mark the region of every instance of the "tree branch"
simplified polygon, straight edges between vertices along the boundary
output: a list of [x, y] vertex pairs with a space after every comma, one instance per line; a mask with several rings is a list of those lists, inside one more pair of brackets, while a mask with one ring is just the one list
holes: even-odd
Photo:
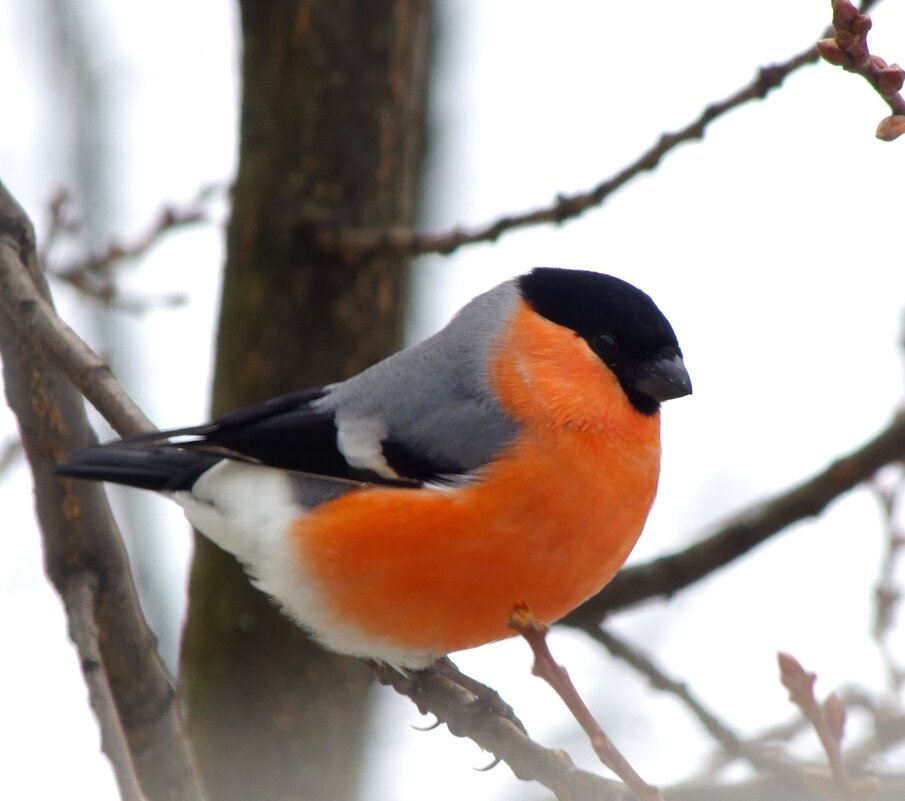
[[865, 796], [864, 791], [856, 793], [857, 787], [850, 776], [843, 758], [842, 745], [847, 714], [844, 704], [838, 694], [832, 692], [823, 703], [818, 702], [814, 693], [816, 674], [805, 670], [797, 660], [788, 653], [780, 652], [778, 656], [781, 683], [788, 691], [790, 700], [808, 720], [818, 737], [826, 755], [829, 768], [829, 775], [818, 774], [820, 784], [825, 790], [827, 797], [836, 798], [840, 801], [854, 801], [855, 797], [861, 798]]
[[[823, 788], [817, 789], [810, 786], [802, 779], [791, 781], [779, 776], [759, 777], [732, 784], [706, 783], [684, 783], [675, 785], [667, 796], [667, 801], [828, 801]], [[863, 795], [862, 798], [872, 801], [900, 801], [905, 795], [905, 775], [881, 776], [876, 786], [872, 787], [869, 795]]]
[[614, 656], [626, 662], [647, 679], [654, 688], [670, 693], [679, 699], [729, 757], [745, 759], [756, 769], [787, 776], [796, 769], [791, 764], [769, 755], [766, 749], [744, 740], [702, 703], [689, 688], [685, 682], [670, 677], [648, 656], [635, 647], [608, 631], [597, 626], [584, 629], [591, 637], [601, 644]]
[[[82, 386], [108, 400], [108, 409], [125, 429], [141, 428], [141, 419], [131, 413], [125, 394], [113, 387], [107, 370], [83, 370], [85, 360], [97, 359], [57, 317], [49, 301], [44, 280], [38, 269], [32, 228], [23, 210], [0, 183], [0, 351], [7, 399], [18, 420], [22, 442], [32, 471], [37, 515], [42, 531], [46, 571], [63, 600], [80, 646], [90, 649], [94, 639], [90, 633], [96, 625], [104, 682], [89, 674], [96, 670], [96, 661], [90, 657], [81, 661], [94, 708], [100, 711], [101, 724], [114, 730], [104, 730], [102, 741], [125, 791], [130, 793], [132, 768], [144, 795], [152, 801], [196, 801], [202, 797], [184, 737], [173, 692], [140, 609], [128, 569], [126, 556], [101, 486], [57, 478], [52, 471], [68, 450], [96, 442], [85, 416], [83, 402], [66, 375], [50, 357], [55, 356], [78, 377]], [[124, 764], [120, 743], [120, 727], [127, 741], [131, 764]], [[117, 726], [109, 709], [108, 686], [116, 707]]]
[[466, 690], [432, 669], [404, 675], [388, 667], [377, 666], [373, 670], [379, 681], [411, 699], [423, 714], [431, 713], [456, 736], [469, 738], [482, 748], [507, 764], [519, 779], [536, 781], [549, 788], [560, 801], [631, 801], [634, 797], [627, 787], [576, 767], [565, 752], [542, 747], [521, 732], [513, 722], [487, 708]]
[[786, 77], [798, 69], [817, 60], [817, 49], [813, 46], [781, 63], [761, 67], [751, 82], [723, 100], [707, 106], [696, 119], [675, 132], [661, 134], [656, 143], [617, 173], [587, 191], [569, 195], [559, 194], [554, 203], [544, 208], [504, 216], [475, 229], [457, 228], [451, 231], [437, 234], [420, 234], [407, 228], [392, 228], [381, 231], [366, 230], [324, 231], [320, 237], [320, 244], [324, 249], [340, 252], [345, 260], [351, 262], [369, 253], [384, 250], [397, 255], [418, 255], [432, 253], [447, 255], [466, 245], [495, 242], [504, 234], [519, 228], [550, 223], [561, 224], [603, 204], [610, 196], [643, 173], [654, 170], [664, 158], [681, 144], [703, 139], [709, 124], [747, 102], [764, 98], [783, 83]]
[[154, 305], [175, 306], [186, 303], [186, 296], [178, 292], [156, 297], [125, 296], [115, 281], [117, 267], [145, 256], [171, 233], [185, 227], [209, 221], [208, 205], [214, 196], [224, 194], [225, 187], [214, 184], [200, 188], [195, 197], [183, 205], [166, 204], [141, 233], [126, 241], [111, 238], [103, 250], [82, 255], [64, 262], [57, 262], [53, 256], [55, 249], [61, 238], [73, 239], [77, 249], [84, 249], [79, 237], [82, 227], [81, 221], [70, 211], [70, 196], [64, 189], [52, 196], [48, 209], [47, 233], [43, 247], [39, 253], [39, 260], [47, 274], [68, 284], [80, 292], [108, 306], [132, 313], [142, 312]]
[[883, 58], [870, 54], [866, 38], [872, 24], [871, 19], [859, 10], [848, 0], [833, 0], [833, 37], [820, 40], [817, 44], [818, 53], [823, 59], [848, 71], [862, 76], [886, 102], [893, 114], [883, 119], [877, 127], [876, 137], [885, 141], [892, 141], [905, 132], [905, 100], [900, 93], [905, 81], [905, 71], [896, 64], [889, 65]]
[[870, 764], [876, 764], [879, 756], [887, 752], [900, 747], [905, 739], [905, 714], [886, 708], [877, 711], [873, 717], [873, 732], [865, 737], [848, 749], [845, 754], [846, 763], [850, 770], [860, 771]]
[[21, 455], [22, 449], [19, 438], [12, 436], [0, 443], [0, 477], [15, 464]]
[[[4, 186], [0, 183], [0, 233], [3, 237], [3, 249], [0, 255], [0, 298], [11, 325], [15, 326], [20, 336], [37, 348], [44, 348], [53, 356], [75, 386], [98, 410], [120, 435], [125, 436], [152, 430], [153, 426], [113, 377], [110, 369], [57, 315], [51, 304], [44, 280], [38, 270], [30, 224]], [[25, 260], [30, 261], [30, 267], [26, 267]]]
[[[408, 256], [432, 253], [447, 255], [466, 245], [495, 242], [504, 234], [522, 227], [551, 223], [560, 224], [604, 203], [612, 194], [642, 174], [658, 167], [662, 160], [681, 144], [703, 139], [709, 124], [748, 102], [764, 99], [771, 91], [781, 86], [788, 76], [804, 66], [819, 60], [817, 47], [813, 45], [781, 62], [760, 67], [752, 81], [721, 101], [710, 104], [694, 120], [675, 132], [661, 134], [656, 143], [614, 175], [602, 181], [589, 190], [571, 195], [559, 194], [554, 203], [543, 208], [504, 216], [475, 229], [457, 228], [451, 231], [437, 234], [420, 234], [411, 229], [398, 227], [381, 230], [330, 230], [325, 226], [318, 236], [320, 246], [330, 252], [339, 252], [345, 261], [352, 262], [374, 251], [386, 251], [392, 254]], [[862, 14], [876, 4], [877, 0], [866, 0], [861, 5]], [[831, 35], [833, 29], [829, 28], [823, 36]]]
[[100, 646], [100, 636], [96, 621], [97, 582], [92, 575], [82, 572], [69, 580], [64, 601], [69, 615], [69, 627], [70, 637], [77, 649], [91, 704], [100, 725], [103, 751], [108, 755], [115, 775], [122, 801], [142, 801], [142, 795], [126, 736], [120, 721], [112, 691], [105, 671]]
[[885, 544], [878, 577], [874, 586], [873, 619], [871, 633], [878, 650], [887, 678], [889, 692], [892, 697], [899, 698], [905, 681], [905, 670], [899, 662], [889, 640], [902, 602], [903, 590], [897, 581], [905, 540], [905, 534], [898, 522], [899, 505], [905, 501], [905, 473], [900, 471], [893, 486], [885, 487], [875, 481], [874, 491], [881, 507], [885, 532]]
[[888, 426], [861, 447], [839, 458], [818, 474], [778, 495], [749, 507], [718, 526], [714, 532], [686, 549], [641, 565], [625, 568], [595, 597], [566, 617], [562, 622], [583, 629], [599, 624], [607, 614], [652, 598], [669, 597], [737, 559], [794, 523], [819, 514], [834, 500], [870, 478], [882, 467], [905, 458], [905, 412], [898, 412]]
[[[544, 748], [522, 733], [514, 723], [483, 705], [469, 692], [433, 669], [404, 675], [384, 666], [371, 665], [379, 681], [411, 699], [423, 714], [432, 714], [456, 736], [468, 738], [507, 764], [519, 779], [539, 782], [551, 790], [560, 801], [631, 801], [632, 796], [626, 787], [576, 767], [563, 751]], [[662, 789], [666, 801], [777, 801], [825, 801], [825, 796], [809, 785], [804, 774], [805, 763], [769, 761], [761, 769], [771, 773], [736, 783], [708, 781], [684, 782]], [[878, 725], [877, 732], [852, 750], [852, 763], [895, 745], [905, 737], [905, 717], [898, 716], [886, 726]], [[905, 790], [905, 776], [898, 774], [878, 775], [871, 785], [872, 801], [898, 801]], [[765, 745], [764, 740], [742, 742], [743, 748], [753, 750]], [[801, 725], [797, 720], [793, 725], [795, 731], [800, 729]]]

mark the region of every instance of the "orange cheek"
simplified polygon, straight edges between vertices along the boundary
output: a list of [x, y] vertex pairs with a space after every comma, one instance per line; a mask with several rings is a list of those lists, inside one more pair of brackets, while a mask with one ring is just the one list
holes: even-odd
[[605, 435], [624, 427], [646, 426], [647, 420], [639, 416], [630, 405], [615, 376], [576, 333], [540, 317], [523, 305], [517, 311], [507, 335], [497, 343], [497, 355], [492, 364], [491, 380], [506, 411], [521, 422], [536, 422], [539, 426], [593, 427]]

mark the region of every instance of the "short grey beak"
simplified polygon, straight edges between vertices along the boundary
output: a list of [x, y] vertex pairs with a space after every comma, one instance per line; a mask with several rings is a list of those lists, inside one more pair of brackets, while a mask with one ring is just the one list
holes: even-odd
[[634, 389], [656, 401], [661, 402], [692, 394], [691, 380], [681, 356], [677, 353], [673, 355], [665, 355], [640, 364], [635, 371]]

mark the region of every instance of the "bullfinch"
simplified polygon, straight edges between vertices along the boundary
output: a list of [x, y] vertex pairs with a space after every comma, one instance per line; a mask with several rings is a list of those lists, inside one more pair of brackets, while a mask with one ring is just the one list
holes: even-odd
[[342, 382], [296, 392], [231, 412], [203, 425], [143, 435], [73, 452], [57, 472], [63, 476], [113, 482], [162, 492], [182, 506], [192, 526], [242, 562], [253, 582], [328, 649], [409, 669], [422, 669], [446, 654], [510, 636], [508, 617], [515, 604], [526, 604], [540, 622], [555, 622], [601, 589], [623, 563], [641, 533], [656, 492], [660, 461], [660, 403], [692, 393], [691, 383], [672, 327], [648, 295], [619, 278], [587, 271], [539, 268], [499, 285], [466, 304], [443, 330]]

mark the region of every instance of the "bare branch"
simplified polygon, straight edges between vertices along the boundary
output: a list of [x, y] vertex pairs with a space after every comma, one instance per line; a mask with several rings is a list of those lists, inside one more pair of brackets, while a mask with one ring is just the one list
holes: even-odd
[[195, 197], [184, 205], [166, 204], [142, 233], [125, 242], [113, 239], [100, 251], [57, 264], [53, 256], [54, 249], [64, 237], [77, 238], [81, 231], [81, 222], [71, 212], [70, 196], [63, 190], [56, 193], [49, 203], [48, 237], [41, 251], [41, 263], [48, 274], [107, 306], [130, 312], [142, 312], [153, 306], [174, 306], [184, 304], [187, 299], [185, 293], [173, 293], [151, 298], [126, 296], [116, 284], [116, 270], [126, 262], [142, 258], [163, 241], [167, 235], [180, 229], [208, 221], [208, 206], [213, 197], [223, 191], [220, 185], [210, 185], [200, 189]]
[[[752, 750], [757, 753], [771, 753], [775, 750], [775, 746], [781, 743], [787, 743], [808, 727], [808, 722], [799, 713], [787, 720], [773, 724], [752, 737], [748, 737], [742, 741], [743, 748]], [[872, 710], [872, 702], [868, 702], [864, 693], [856, 690], [846, 689], [839, 693], [848, 707], [866, 707]], [[712, 773], [717, 773], [738, 758], [722, 749], [711, 756], [708, 770]], [[778, 771], [775, 775], [782, 775], [782, 771]]]
[[703, 139], [708, 127], [712, 122], [745, 103], [764, 98], [783, 83], [786, 77], [798, 69], [817, 60], [817, 48], [811, 47], [783, 62], [762, 67], [751, 82], [723, 100], [707, 106], [695, 120], [675, 132], [661, 134], [656, 143], [617, 173], [587, 191], [571, 195], [559, 194], [554, 203], [547, 207], [505, 216], [476, 229], [459, 228], [441, 234], [420, 234], [407, 228], [393, 228], [381, 231], [355, 231], [325, 232], [319, 237], [323, 249], [340, 252], [346, 261], [353, 261], [368, 253], [385, 250], [398, 255], [416, 255], [430, 253], [447, 255], [467, 245], [497, 241], [503, 234], [524, 227], [550, 223], [561, 224], [603, 204], [611, 195], [637, 177], [658, 167], [662, 159], [682, 144]]
[[7, 201], [0, 212], [0, 232], [3, 236], [3, 249], [0, 253], [0, 298], [12, 324], [24, 340], [46, 349], [53, 355], [75, 385], [120, 435], [125, 436], [152, 429], [152, 425], [112, 376], [110, 369], [57, 315], [48, 298], [46, 286], [35, 284], [40, 278], [34, 263], [30, 272], [20, 260], [34, 253], [32, 233], [25, 217], [12, 217], [9, 204], [14, 202], [0, 183], [0, 202]]
[[62, 237], [77, 235], [83, 224], [71, 211], [71, 199], [68, 190], [61, 187], [54, 192], [47, 204], [47, 220], [45, 226], [45, 234], [38, 250], [38, 263], [45, 267], [49, 260], [49, 255]]
[[787, 776], [795, 770], [790, 763], [770, 757], [765, 749], [758, 744], [745, 741], [701, 702], [684, 682], [671, 678], [647, 654], [614, 635], [611, 631], [592, 626], [584, 630], [593, 638], [600, 643], [614, 656], [626, 662], [647, 679], [653, 687], [676, 696], [729, 756], [746, 760], [756, 769]]
[[826, 797], [835, 801], [855, 801], [872, 797], [879, 784], [878, 780], [872, 777], [860, 777], [854, 781], [850, 776], [842, 753], [846, 716], [846, 709], [838, 693], [831, 693], [823, 703], [818, 702], [814, 694], [816, 674], [806, 671], [796, 659], [789, 654], [780, 652], [778, 656], [781, 683], [789, 692], [789, 697], [811, 724], [826, 754], [830, 772], [829, 776], [820, 771], [809, 771], [806, 776], [810, 784]]
[[187, 305], [188, 297], [185, 293], [177, 292], [151, 296], [138, 296], [124, 293], [112, 276], [97, 276], [89, 272], [73, 272], [57, 275], [52, 268], [47, 273], [70, 285], [84, 295], [107, 307], [133, 314], [139, 314], [156, 307], [175, 307]]
[[625, 786], [577, 768], [565, 752], [542, 747], [523, 734], [513, 722], [490, 710], [465, 689], [433, 669], [404, 675], [388, 667], [375, 665], [374, 671], [379, 681], [411, 699], [423, 714], [433, 714], [439, 722], [445, 723], [452, 734], [471, 739], [483, 749], [506, 763], [518, 778], [538, 782], [549, 788], [560, 801], [631, 801], [633, 796]]
[[[107, 685], [115, 702], [119, 725], [102, 738], [119, 776], [128, 778], [133, 766], [144, 796], [154, 801], [197, 801], [201, 797], [172, 689], [155, 649], [155, 641], [143, 618], [129, 573], [125, 552], [100, 486], [57, 478], [52, 471], [68, 450], [96, 442], [86, 419], [82, 400], [51, 355], [57, 356], [78, 376], [85, 375], [84, 362], [98, 359], [56, 317], [37, 265], [32, 228], [21, 208], [0, 183], [0, 351], [7, 401], [17, 417], [24, 448], [32, 471], [37, 514], [42, 531], [46, 571], [67, 606], [67, 617], [76, 619], [74, 635], [91, 638], [83, 616], [92, 613], [106, 682], [86, 676], [95, 709], [102, 710], [101, 724], [109, 725]], [[107, 398], [109, 406], [119, 406], [112, 416], [126, 429], [141, 429], [143, 418], [126, 406], [126, 395], [97, 377], [103, 370], [89, 370], [84, 387]], [[85, 607], [85, 590], [70, 583], [87, 579], [96, 589], [90, 609]], [[119, 727], [128, 741], [131, 765], [120, 763]], [[96, 669], [90, 659], [81, 666], [86, 674]]]
[[11, 437], [5, 442], [0, 444], [0, 476], [15, 463], [22, 452], [21, 441], [16, 437]]
[[202, 204], [210, 195], [210, 188], [205, 188], [199, 194], [198, 198], [183, 207], [166, 204], [144, 233], [140, 234], [130, 242], [122, 243], [114, 239], [109, 242], [105, 249], [68, 264], [55, 267], [52, 272], [56, 277], [67, 280], [70, 275], [76, 273], [105, 271], [125, 261], [134, 260], [144, 256], [163, 239], [165, 235], [194, 224], [207, 221], [207, 213]]
[[905, 495], [905, 474], [900, 472], [894, 486], [886, 488], [875, 482], [875, 493], [880, 503], [884, 521], [885, 545], [878, 578], [874, 588], [874, 614], [871, 632], [880, 654], [887, 676], [889, 691], [898, 703], [905, 680], [905, 673], [895, 657], [888, 639], [893, 627], [896, 614], [901, 604], [902, 591], [896, 582], [897, 569], [905, 542], [905, 533], [900, 528], [896, 520], [897, 507]]
[[599, 594], [565, 618], [563, 622], [583, 629], [598, 624], [609, 613], [655, 597], [669, 597], [732, 562], [794, 523], [819, 514], [834, 500], [870, 478], [882, 467], [905, 458], [905, 413], [899, 412], [885, 429], [859, 448], [837, 459], [821, 472], [784, 492], [750, 507], [715, 527], [715, 531], [684, 550], [647, 563], [623, 569]]
[[905, 132], [905, 100], [900, 93], [905, 81], [905, 71], [897, 64], [889, 65], [883, 58], [870, 54], [867, 43], [867, 36], [872, 24], [870, 18], [861, 12], [848, 0], [833, 0], [833, 37], [817, 42], [817, 49], [821, 57], [828, 62], [865, 78], [892, 110], [893, 115], [883, 119], [878, 126], [876, 134], [880, 140], [892, 141]]
[[71, 577], [66, 588], [65, 604], [69, 614], [69, 630], [72, 641], [76, 646], [93, 710], [100, 724], [103, 751], [109, 756], [123, 801], [143, 801], [128, 743], [120, 721], [115, 700], [103, 664], [99, 641], [100, 637], [96, 622], [95, 603], [97, 596], [97, 583], [92, 575], [82, 572]]
[[[874, 711], [873, 720], [873, 732], [846, 750], [845, 756], [846, 764], [851, 771], [858, 771], [863, 770], [865, 765], [876, 762], [883, 753], [899, 747], [905, 740], [905, 715], [899, 710], [893, 710], [881, 708]], [[849, 704], [848, 700], [843, 693], [843, 699]]]
[[[554, 203], [543, 208], [504, 216], [475, 229], [459, 228], [439, 234], [420, 234], [410, 228], [393, 228], [381, 230], [327, 230], [326, 226], [318, 235], [320, 247], [331, 252], [339, 252], [346, 262], [352, 262], [368, 253], [384, 251], [403, 256], [432, 253], [447, 255], [464, 246], [497, 241], [503, 234], [524, 227], [550, 223], [561, 224], [603, 204], [612, 194], [642, 174], [655, 169], [665, 157], [682, 144], [704, 139], [708, 125], [744, 104], [763, 99], [773, 90], [781, 86], [787, 77], [801, 68], [818, 60], [817, 47], [813, 45], [781, 62], [761, 67], [752, 81], [721, 101], [710, 104], [691, 122], [677, 131], [661, 134], [656, 143], [617, 173], [587, 191], [571, 195], [559, 194]], [[865, 0], [861, 7], [865, 11], [876, 4], [876, 0]]]
[[566, 669], [554, 660], [546, 639], [550, 627], [536, 618], [524, 602], [519, 602], [513, 607], [508, 620], [509, 627], [517, 631], [530, 647], [534, 658], [532, 674], [544, 680], [559, 697], [587, 735], [593, 749], [601, 762], [617, 775], [632, 792], [639, 801], [663, 801], [659, 788], [648, 783], [641, 777], [604, 731], [578, 692]]
[[[379, 681], [411, 699], [423, 714], [432, 714], [456, 736], [468, 738], [506, 763], [520, 779], [539, 782], [551, 790], [560, 801], [631, 801], [632, 796], [625, 786], [577, 768], [563, 751], [546, 749], [529, 739], [512, 721], [490, 709], [463, 687], [433, 669], [404, 675], [385, 666], [371, 665]], [[791, 763], [788, 770], [781, 769], [771, 774], [736, 783], [702, 782], [684, 782], [664, 789], [664, 798], [688, 801], [820, 801], [822, 797], [805, 783], [803, 775]], [[886, 749], [905, 738], [905, 718], [897, 718], [888, 731], [884, 729], [853, 750], [863, 760], [871, 753], [878, 753], [876, 746], [880, 741]], [[872, 801], [899, 801], [905, 792], [905, 776], [894, 774], [879, 776]], [[762, 738], [746, 743], [750, 747], [764, 747], [767, 741], [793, 734], [801, 730], [800, 718], [784, 727], [788, 732], [771, 731]]]
[[[667, 798], [679, 801], [827, 801], [821, 790], [817, 790], [802, 781], [790, 782], [785, 777], [775, 776], [758, 776], [750, 780], [732, 784], [704, 783], [684, 783], [673, 786]], [[901, 801], [905, 796], [905, 775], [883, 776], [879, 783], [857, 801]]]
[[30, 342], [36, 342], [50, 351], [85, 397], [96, 407], [120, 435], [125, 436], [152, 429], [152, 425], [113, 377], [110, 368], [58, 317], [48, 301], [25, 272], [11, 268], [8, 259], [2, 259], [0, 266], [0, 290], [6, 310], [23, 337]]

